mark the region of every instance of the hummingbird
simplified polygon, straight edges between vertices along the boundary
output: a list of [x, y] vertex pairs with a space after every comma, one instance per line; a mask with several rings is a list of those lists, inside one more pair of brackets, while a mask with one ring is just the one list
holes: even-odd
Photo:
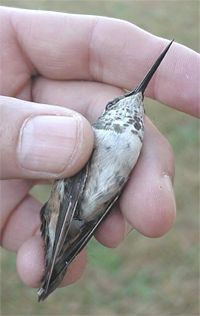
[[38, 301], [43, 300], [59, 286], [66, 272], [69, 265], [85, 246], [94, 234], [97, 228], [109, 212], [119, 197], [139, 157], [142, 146], [144, 134], [144, 106], [143, 102], [145, 90], [152, 77], [172, 44], [173, 39], [160, 55], [139, 85], [133, 91], [127, 92], [123, 95], [115, 98], [107, 104], [103, 113], [92, 126], [95, 138], [94, 148], [90, 158], [86, 165], [73, 177], [56, 180], [53, 184], [49, 199], [41, 209], [41, 234], [44, 241], [45, 263], [45, 270], [38, 293]]

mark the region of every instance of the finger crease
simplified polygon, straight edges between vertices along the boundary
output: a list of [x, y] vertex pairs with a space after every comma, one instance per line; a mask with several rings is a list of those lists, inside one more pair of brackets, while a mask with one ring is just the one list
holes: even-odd
[[[99, 18], [97, 16], [93, 21], [93, 23], [91, 27], [91, 32], [89, 33], [88, 42], [88, 57], [87, 55], [88, 63], [88, 73], [91, 81], [97, 81], [97, 78], [101, 78], [100, 74], [99, 74], [101, 71], [100, 57], [99, 59], [98, 52], [94, 49], [95, 45], [95, 42], [97, 26], [99, 22]], [[99, 82], [99, 79], [98, 80]]]

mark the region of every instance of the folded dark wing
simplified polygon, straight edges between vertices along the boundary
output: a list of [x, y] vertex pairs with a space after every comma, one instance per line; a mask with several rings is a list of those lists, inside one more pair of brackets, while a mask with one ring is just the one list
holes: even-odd
[[[44, 240], [45, 246], [46, 269], [43, 278], [41, 287], [38, 291], [39, 300], [43, 295], [48, 293], [48, 289], [51, 282], [51, 279], [55, 279], [56, 270], [54, 272], [55, 265], [57, 265], [57, 258], [60, 257], [63, 251], [63, 246], [67, 238], [71, 223], [76, 213], [78, 213], [77, 207], [82, 197], [83, 192], [87, 177], [88, 173], [88, 163], [78, 174], [68, 179], [64, 179], [64, 192], [62, 200], [57, 204], [59, 209], [56, 212], [58, 213], [58, 217], [56, 225], [55, 237], [52, 252], [50, 249], [49, 233], [47, 233], [49, 226], [52, 212], [56, 211], [51, 209], [52, 203], [46, 203], [41, 210], [41, 218], [42, 222], [41, 229], [41, 233]], [[53, 198], [52, 194], [50, 198], [51, 199]], [[49, 253], [52, 255], [49, 258]], [[62, 179], [57, 181], [63, 181]]]

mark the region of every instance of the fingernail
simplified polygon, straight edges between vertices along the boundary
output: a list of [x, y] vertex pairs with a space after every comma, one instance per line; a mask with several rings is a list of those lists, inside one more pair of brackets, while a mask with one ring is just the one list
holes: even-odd
[[171, 207], [171, 211], [173, 215], [176, 214], [176, 203], [174, 191], [173, 186], [173, 182], [172, 178], [168, 175], [164, 175], [165, 188], [166, 189], [168, 190], [169, 195], [171, 199], [171, 203], [173, 203], [173, 207]]
[[34, 171], [52, 173], [61, 173], [70, 162], [73, 156], [75, 149], [77, 139], [78, 125], [78, 118], [73, 116], [69, 117], [65, 116], [55, 116], [48, 115], [44, 116], [36, 116], [25, 121], [21, 129], [18, 150], [18, 157], [21, 167]]
[[173, 192], [173, 187], [172, 180], [170, 176], [165, 174], [163, 177], [165, 183], [165, 187], [167, 188], [170, 193]]

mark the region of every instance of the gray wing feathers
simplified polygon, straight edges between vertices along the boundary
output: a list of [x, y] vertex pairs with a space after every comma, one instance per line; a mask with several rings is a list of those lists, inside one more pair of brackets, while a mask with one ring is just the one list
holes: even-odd
[[[53, 270], [61, 270], [56, 268], [59, 263], [57, 260], [61, 255], [63, 261], [63, 254], [61, 254], [72, 221], [77, 210], [77, 206], [82, 195], [87, 177], [88, 171], [88, 163], [86, 167], [81, 170], [78, 175], [64, 180], [64, 190], [63, 198], [59, 205], [58, 214], [58, 218], [56, 226], [55, 238], [52, 251], [49, 249], [50, 247], [49, 237], [47, 233], [49, 225], [51, 213], [53, 211], [49, 208], [48, 201], [41, 210], [41, 214], [42, 224], [41, 229], [42, 235], [44, 239], [45, 247], [46, 268], [42, 282], [41, 288], [38, 291], [39, 300], [45, 298], [49, 293], [49, 289], [50, 283], [55, 282], [58, 273]], [[56, 185], [60, 184], [58, 182], [63, 180], [58, 180]], [[50, 259], [49, 257], [49, 253], [51, 253]]]

